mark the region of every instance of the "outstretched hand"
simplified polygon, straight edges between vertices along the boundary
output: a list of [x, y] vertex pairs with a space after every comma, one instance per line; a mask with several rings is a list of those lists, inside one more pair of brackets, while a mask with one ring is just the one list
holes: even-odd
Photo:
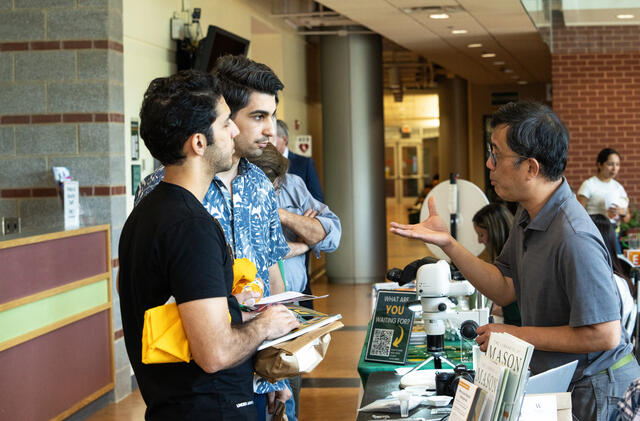
[[451, 243], [452, 238], [448, 230], [448, 226], [436, 210], [435, 201], [434, 197], [430, 197], [428, 201], [429, 217], [420, 223], [410, 225], [391, 222], [391, 226], [390, 231], [395, 234], [408, 238], [415, 238], [438, 246], [442, 248], [445, 247]]

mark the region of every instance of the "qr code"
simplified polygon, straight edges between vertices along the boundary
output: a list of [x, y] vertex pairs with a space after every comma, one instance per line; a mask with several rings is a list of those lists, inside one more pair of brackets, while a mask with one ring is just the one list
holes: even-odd
[[375, 329], [372, 340], [370, 354], [373, 356], [377, 356], [388, 357], [390, 354], [390, 350], [392, 342], [394, 329]]

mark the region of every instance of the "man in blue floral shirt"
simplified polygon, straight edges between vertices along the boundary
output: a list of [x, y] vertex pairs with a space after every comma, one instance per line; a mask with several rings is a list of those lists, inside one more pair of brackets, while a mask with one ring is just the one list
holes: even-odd
[[[269, 67], [241, 56], [225, 56], [218, 59], [214, 70], [219, 80], [223, 95], [231, 110], [231, 117], [241, 132], [235, 139], [235, 149], [232, 168], [228, 171], [216, 174], [203, 201], [205, 207], [219, 222], [236, 258], [247, 258], [256, 264], [258, 277], [264, 281], [266, 295], [284, 292], [284, 283], [277, 264], [290, 250], [283, 235], [273, 186], [261, 170], [248, 162], [246, 158], [259, 156], [275, 132], [273, 121], [278, 101], [277, 93], [285, 87]], [[253, 387], [258, 395], [276, 391], [275, 398], [282, 401], [288, 400], [291, 394], [284, 381], [272, 385], [263, 379], [258, 379]], [[138, 188], [135, 199], [136, 204], [160, 182], [164, 175], [164, 168], [160, 167], [143, 181]], [[274, 394], [269, 396], [271, 413]]]

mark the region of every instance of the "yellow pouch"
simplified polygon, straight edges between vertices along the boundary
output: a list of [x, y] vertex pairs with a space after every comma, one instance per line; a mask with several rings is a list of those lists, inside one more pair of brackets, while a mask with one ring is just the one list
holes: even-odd
[[233, 265], [234, 281], [234, 287], [243, 280], [250, 282], [254, 280], [256, 276], [257, 272], [257, 268], [253, 262], [246, 258], [236, 258]]
[[235, 258], [233, 267], [234, 277], [234, 281], [232, 289], [232, 294], [237, 294], [246, 291], [252, 291], [257, 292], [261, 295], [256, 300], [256, 301], [263, 297], [264, 289], [264, 285], [260, 279], [256, 279], [257, 271], [255, 264], [246, 258]]
[[142, 336], [142, 363], [147, 364], [180, 362], [189, 362], [191, 359], [191, 354], [188, 343], [176, 304], [175, 302], [149, 309], [145, 312]]
[[[190, 362], [191, 354], [177, 306], [175, 302], [148, 309], [145, 313], [142, 337], [142, 363], [147, 364], [181, 362]], [[250, 283], [253, 289], [256, 282], [262, 283], [255, 279], [257, 268], [251, 261], [245, 258], [234, 260], [234, 279], [233, 294], [240, 292]], [[231, 322], [231, 314], [228, 314], [229, 322]], [[240, 288], [236, 293], [236, 287]], [[262, 288], [258, 291], [262, 294]]]

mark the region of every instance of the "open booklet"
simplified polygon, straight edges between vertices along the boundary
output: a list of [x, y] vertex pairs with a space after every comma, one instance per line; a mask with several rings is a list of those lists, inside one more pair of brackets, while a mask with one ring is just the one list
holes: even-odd
[[295, 305], [286, 305], [295, 315], [301, 323], [300, 327], [297, 328], [285, 335], [276, 339], [264, 341], [258, 348], [258, 351], [269, 347], [279, 343], [287, 341], [327, 325], [342, 318], [341, 314], [329, 315], [307, 308]]

